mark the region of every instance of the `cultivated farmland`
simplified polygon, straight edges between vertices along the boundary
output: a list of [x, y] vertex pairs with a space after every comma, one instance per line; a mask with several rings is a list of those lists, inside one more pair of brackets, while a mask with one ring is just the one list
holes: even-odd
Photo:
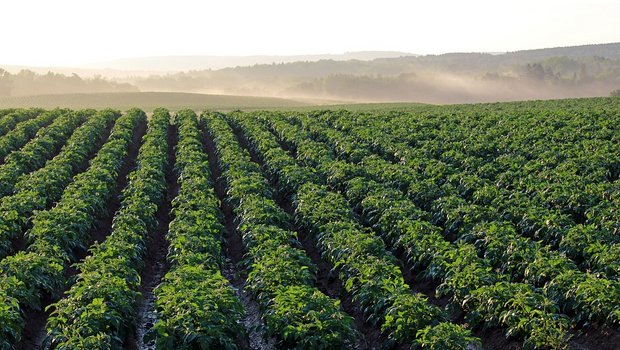
[[142, 110], [0, 109], [0, 347], [4, 349], [617, 349], [620, 344], [620, 98], [590, 99], [449, 106], [412, 106], [408, 108], [230, 112], [155, 109], [148, 117]]

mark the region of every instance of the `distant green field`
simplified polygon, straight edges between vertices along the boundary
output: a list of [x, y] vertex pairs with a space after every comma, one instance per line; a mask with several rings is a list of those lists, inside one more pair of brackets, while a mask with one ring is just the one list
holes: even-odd
[[0, 97], [0, 108], [14, 108], [39, 107], [48, 109], [58, 107], [64, 107], [74, 109], [91, 108], [96, 109], [113, 108], [122, 110], [137, 107], [149, 112], [158, 107], [164, 107], [170, 110], [174, 111], [186, 108], [197, 110], [211, 109], [216, 110], [225, 110], [240, 109], [244, 110], [294, 108], [308, 106], [308, 104], [302, 102], [278, 98], [262, 97], [238, 96], [164, 92], [133, 92], [129, 93], [110, 93], [76, 94], [43, 95], [19, 97]]
[[151, 113], [155, 107], [163, 107], [173, 111], [189, 108], [197, 111], [208, 110], [228, 111], [233, 110], [286, 110], [307, 111], [320, 109], [362, 111], [371, 112], [375, 111], [408, 110], [414, 109], [426, 105], [418, 103], [344, 103], [332, 101], [300, 101], [281, 98], [206, 94], [167, 92], [130, 92], [126, 93], [103, 93], [40, 95], [34, 96], [0, 97], [0, 109], [38, 107], [48, 109], [59, 107], [78, 109], [88, 108], [99, 109], [111, 108], [123, 110], [135, 107]]
[[0, 109], [38, 107], [48, 109], [59, 107], [74, 109], [82, 109], [86, 108], [99, 109], [110, 108], [124, 110], [135, 107], [139, 108], [147, 112], [151, 112], [158, 107], [162, 107], [172, 111], [176, 111], [188, 108], [196, 111], [213, 110], [221, 111], [242, 110], [248, 111], [257, 110], [294, 111], [302, 112], [320, 110], [348, 110], [354, 112], [386, 112], [399, 111], [410, 112], [427, 110], [460, 108], [466, 106], [475, 106], [494, 109], [503, 106], [526, 106], [533, 103], [540, 105], [552, 105], [559, 104], [566, 107], [586, 101], [599, 101], [604, 105], [615, 99], [604, 98], [533, 101], [455, 105], [437, 105], [409, 102], [363, 103], [345, 103], [337, 101], [318, 101], [314, 100], [302, 101], [281, 98], [206, 94], [167, 92], [130, 92], [125, 93], [64, 94], [10, 97], [0, 97]]

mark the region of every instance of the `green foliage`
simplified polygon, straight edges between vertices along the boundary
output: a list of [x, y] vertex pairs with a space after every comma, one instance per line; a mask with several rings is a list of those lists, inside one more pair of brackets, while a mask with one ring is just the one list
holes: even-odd
[[[586, 286], [606, 285], [614, 295], [620, 286], [614, 279], [617, 274], [617, 237], [610, 232], [619, 232], [613, 223], [617, 215], [611, 210], [609, 180], [618, 178], [613, 154], [619, 150], [607, 140], [617, 136], [616, 113], [596, 109], [597, 101], [588, 100], [572, 105], [567, 102], [531, 105], [473, 106], [461, 109], [432, 107], [430, 113], [447, 113], [440, 116], [399, 113], [380, 116], [376, 114], [322, 113], [315, 118], [298, 115], [269, 117], [283, 122], [270, 122], [277, 134], [279, 129], [290, 130], [290, 125], [300, 125], [296, 137], [287, 139], [301, 148], [303, 144], [293, 142], [305, 135], [336, 149], [335, 157], [348, 157], [347, 153], [337, 150], [364, 147], [376, 153], [357, 162], [350, 160], [347, 171], [361, 179], [340, 178], [340, 183], [329, 184], [347, 194], [351, 206], [362, 212], [362, 218], [391, 244], [407, 253], [407, 260], [429, 277], [445, 279], [438, 290], [460, 300], [476, 286], [507, 280], [526, 283], [556, 291], [552, 299], [563, 312], [580, 315], [575, 319], [593, 322], [614, 322], [613, 311], [620, 305], [602, 292], [603, 288], [590, 288]], [[606, 300], [607, 308], [594, 308], [585, 303], [574, 303], [556, 296], [573, 294], [575, 289], [582, 291], [592, 300]], [[426, 232], [440, 232], [448, 238], [465, 242], [471, 247], [461, 246], [457, 250], [442, 242], [439, 235], [421, 235], [418, 228], [426, 219], [438, 228], [426, 227]], [[420, 172], [439, 189], [431, 196], [420, 202], [419, 187], [411, 186], [420, 180]], [[567, 284], [556, 283], [556, 279], [569, 271], [573, 276]], [[496, 137], [508, 133], [516, 135], [512, 140], [503, 140]], [[577, 220], [587, 219], [585, 225], [575, 225]], [[569, 134], [573, 143], [567, 144], [564, 136]], [[503, 275], [496, 279], [494, 269], [498, 269]], [[571, 134], [571, 130], [582, 130], [585, 134]], [[583, 273], [589, 269], [595, 270], [596, 275]], [[419, 207], [412, 209], [410, 200]], [[415, 226], [408, 224], [414, 218]]]
[[[135, 316], [134, 306], [139, 295], [140, 277], [139, 273], [146, 248], [147, 235], [156, 225], [155, 213], [163, 198], [166, 187], [165, 173], [168, 157], [167, 131], [170, 124], [170, 116], [166, 110], [157, 110], [151, 118], [138, 155], [136, 169], [128, 176], [129, 180], [128, 186], [123, 190], [121, 206], [114, 216], [112, 232], [103, 243], [97, 244], [90, 248], [90, 256], [77, 265], [79, 272], [76, 283], [69, 289], [65, 298], [54, 304], [54, 314], [49, 318], [47, 328], [52, 344], [61, 348], [73, 348], [85, 338], [92, 342], [103, 341], [96, 348], [102, 347], [121, 348], [127, 331], [131, 329]], [[89, 184], [94, 196], [85, 198], [90, 210], [103, 211], [105, 202], [98, 202], [96, 194], [107, 187], [107, 192], [111, 192], [114, 176], [107, 181], [98, 183], [94, 181]], [[95, 217], [94, 212], [84, 216], [85, 221]], [[84, 233], [75, 237], [76, 242], [83, 240]], [[136, 111], [132, 112], [143, 117], [143, 111]], [[89, 191], [82, 191], [82, 196], [89, 193]], [[71, 240], [66, 243], [72, 245]]]
[[[241, 267], [248, 270], [245, 288], [258, 302], [267, 331], [283, 349], [352, 348], [356, 337], [352, 320], [337, 301], [315, 288], [317, 268], [306, 254], [293, 227], [301, 227], [340, 279], [344, 290], [369, 324], [375, 325], [388, 339], [387, 346], [406, 345], [423, 349], [465, 349], [481, 345], [470, 329], [501, 328], [507, 336], [522, 339], [524, 348], [566, 349], [571, 335], [589, 327], [617, 327], [620, 322], [620, 219], [618, 105], [613, 99], [462, 106], [419, 106], [415, 112], [313, 112], [308, 114], [265, 112], [197, 115], [186, 109], [172, 119], [179, 132], [175, 169], [181, 189], [173, 202], [168, 234], [170, 270], [155, 290], [157, 321], [149, 336], [160, 348], [236, 348], [247, 327], [242, 326], [243, 309], [234, 289], [221, 274], [223, 223], [202, 137], [213, 139], [218, 163], [245, 254]], [[74, 251], [84, 249], [90, 233], [112, 193], [134, 126], [146, 116], [136, 109], [118, 120], [108, 141], [83, 173], [84, 164], [95, 147], [92, 142], [118, 114], [108, 110], [86, 118], [70, 111], [18, 111], [0, 111], [0, 135], [26, 135], [23, 126], [45, 115], [50, 124], [9, 157], [0, 169], [9, 195], [0, 200], [0, 252], [12, 253], [12, 240], [32, 224], [25, 236], [27, 248], [0, 261], [0, 346], [7, 348], [19, 341], [24, 325], [24, 307], [40, 308], [42, 294], [57, 299], [66, 282], [66, 267], [75, 261]], [[113, 232], [105, 242], [88, 247], [92, 255], [76, 266], [80, 275], [64, 299], [52, 305], [48, 328], [52, 345], [58, 348], [120, 348], [132, 327], [148, 233], [156, 226], [155, 213], [163, 198], [167, 161], [168, 111], [156, 110], [115, 220]], [[450, 308], [463, 310], [466, 327], [448, 322], [447, 310], [432, 305], [425, 295], [411, 292], [417, 281], [437, 285], [435, 298], [446, 297]], [[291, 198], [295, 213], [290, 216], [275, 199]], [[406, 283], [403, 276], [417, 276]]]
[[471, 335], [470, 331], [466, 330], [461, 326], [447, 322], [442, 322], [435, 326], [429, 326], [419, 331], [416, 336], [417, 338], [416, 343], [421, 349], [438, 350], [449, 350], [470, 349], [474, 346], [481, 346], [480, 340]]
[[22, 306], [37, 307], [44, 292], [56, 298], [60, 288], [66, 283], [65, 274], [69, 263], [74, 261], [72, 247], [80, 246], [84, 244], [88, 230], [101, 212], [115, 185], [116, 176], [110, 174], [118, 174], [135, 126], [140, 120], [144, 120], [145, 116], [142, 112], [132, 111], [117, 120], [108, 139], [85, 172], [78, 174], [66, 188], [57, 204], [51, 210], [37, 212], [32, 218], [32, 229], [26, 234], [31, 243], [26, 250], [5, 258], [1, 263], [0, 285], [8, 287], [0, 290], [0, 299], [8, 301], [0, 317], [0, 324], [6, 325], [0, 339], [10, 339], [12, 343], [19, 341], [23, 329]]
[[[470, 294], [484, 287], [501, 296], [501, 289], [496, 289], [510, 279], [509, 288], [526, 288], [522, 291], [544, 305], [553, 305], [531, 314], [522, 303], [505, 303], [499, 308], [487, 310], [481, 317], [482, 323], [491, 324], [500, 314], [511, 312], [522, 317], [503, 319], [503, 325], [524, 338], [526, 346], [539, 347], [560, 347], [567, 337], [568, 323], [560, 311], [577, 312], [587, 319], [613, 323], [615, 303], [602, 294], [598, 288], [577, 287], [585, 283], [603, 283], [594, 276], [573, 278], [570, 285], [558, 286], [558, 294], [548, 296], [529, 285], [518, 286], [520, 280], [539, 286], [551, 286], [554, 280], [564, 272], [577, 270], [578, 266], [564, 255], [546, 247], [558, 243], [571, 224], [569, 215], [534, 206], [524, 211], [522, 207], [496, 203], [497, 194], [489, 196], [484, 205], [469, 201], [482, 198], [477, 191], [479, 187], [487, 188], [487, 180], [476, 175], [461, 174], [448, 167], [434, 159], [416, 159], [407, 157], [414, 155], [406, 143], [394, 143], [395, 132], [402, 125], [406, 125], [411, 119], [399, 119], [399, 123], [383, 123], [371, 114], [365, 121], [375, 129], [388, 128], [384, 133], [368, 133], [365, 125], [350, 122], [346, 112], [341, 115], [323, 114], [318, 116], [332, 123], [341, 122], [350, 124], [335, 125], [341, 129], [368, 138], [368, 143], [335, 133], [329, 126], [323, 125], [314, 118], [297, 115], [289, 116], [274, 113], [258, 117], [296, 154], [300, 164], [313, 168], [321, 163], [319, 174], [326, 177], [330, 186], [347, 194], [351, 207], [361, 212], [363, 221], [383, 237], [388, 244], [405, 252], [405, 259], [418, 269], [425, 269], [424, 276], [442, 281], [437, 293], [450, 296], [468, 312], [473, 315], [480, 311], [468, 302]], [[351, 217], [347, 212], [338, 213], [330, 208], [342, 206], [325, 201], [328, 205], [310, 205], [304, 213], [309, 219], [300, 218], [311, 229], [313, 220], [343, 221]], [[423, 171], [439, 185], [440, 191], [431, 196], [432, 205], [421, 203], [417, 194], [407, 192], [415, 188], [410, 185], [419, 181], [415, 171]], [[259, 139], [272, 137], [252, 124], [251, 120], [238, 117], [239, 123], [245, 130], [269, 163], [270, 142]], [[578, 288], [595, 300], [609, 300], [605, 303], [610, 309], [594, 309], [582, 303], [572, 303], [553, 296], [568, 292], [573, 288]], [[336, 157], [349, 158], [347, 142], [373, 150], [385, 158], [351, 159], [346, 168]], [[474, 230], [479, 224], [500, 219], [511, 220], [499, 230], [495, 228]], [[320, 192], [319, 197], [304, 197], [304, 203], [297, 197], [298, 208], [306, 203], [320, 202], [332, 194], [314, 189], [307, 192]], [[454, 162], [482, 164], [456, 151], [449, 150]], [[309, 148], [320, 149], [326, 147], [320, 143], [334, 147], [335, 154], [331, 159], [320, 152], [305, 152]], [[464, 243], [454, 246], [445, 241], [440, 233], [462, 239]], [[320, 245], [324, 245], [320, 240], [335, 224], [331, 224], [318, 231]], [[618, 290], [617, 283], [610, 280], [609, 289]], [[353, 253], [357, 248], [347, 247], [346, 254]], [[411, 207], [409, 200], [413, 200], [420, 208]], [[402, 164], [410, 165], [414, 172], [408, 171]], [[521, 324], [524, 318], [529, 318], [529, 324]], [[390, 163], [400, 159], [401, 166]], [[418, 139], [429, 136], [416, 133]], [[541, 238], [542, 242], [535, 242], [530, 238]], [[399, 137], [412, 137], [403, 132]], [[553, 200], [566, 200], [556, 195]], [[497, 274], [496, 265], [504, 274]], [[486, 172], [497, 177], [497, 172]], [[424, 162], [434, 165], [430, 169]], [[507, 215], [500, 212], [505, 207]], [[359, 162], [357, 169], [353, 162]]]
[[31, 109], [9, 109], [1, 110], [0, 115], [0, 136], [4, 136], [13, 129], [21, 122], [34, 118], [45, 111], [37, 108], [33, 108]]
[[217, 198], [210, 182], [209, 164], [201, 142], [197, 118], [194, 112], [185, 110], [178, 113], [175, 121], [179, 131], [179, 140], [176, 149], [176, 167], [180, 188], [179, 193], [172, 203], [174, 220], [170, 222], [167, 236], [170, 246], [168, 257], [171, 267], [155, 291], [158, 320], [150, 332], [159, 348], [192, 349], [237, 349], [236, 340], [246, 332], [241, 322], [244, 312], [243, 308], [233, 289], [219, 271], [222, 264], [221, 241], [224, 228]]
[[549, 347], [556, 349], [562, 349], [566, 347], [568, 336], [569, 320], [566, 316], [556, 314], [557, 308], [551, 300], [540, 294], [527, 285], [502, 282], [494, 285], [481, 287], [475, 290], [463, 300], [465, 308], [473, 311], [468, 316], [471, 322], [480, 323], [483, 319], [489, 325], [499, 325], [505, 327], [507, 336], [525, 336], [524, 347], [529, 348]]
[[[304, 251], [299, 248], [300, 244], [294, 232], [288, 231], [292, 220], [273, 200], [269, 184], [258, 164], [252, 162], [247, 150], [242, 149], [227, 122], [220, 115], [204, 113], [202, 119], [209, 134], [214, 139], [219, 160], [228, 188], [227, 192], [231, 201], [235, 205], [234, 209], [248, 256], [246, 262], [250, 272], [246, 282], [247, 287], [256, 297], [263, 312], [268, 333], [275, 335], [283, 348], [306, 349], [332, 349], [350, 345], [355, 337], [352, 318], [340, 311], [339, 302], [328, 297], [314, 287], [316, 268]], [[295, 173], [295, 179], [280, 183], [280, 190], [293, 191], [302, 173]]]
[[237, 349], [236, 342], [236, 337], [244, 331], [240, 321], [243, 314], [243, 309], [229, 283], [217, 270], [207, 269], [200, 265], [181, 264], [166, 274], [161, 284], [155, 291], [157, 307], [159, 318], [151, 331], [156, 338], [157, 348], [192, 349]]
[[391, 333], [394, 338], [410, 343], [418, 342], [416, 339], [420, 338], [419, 332], [445, 320], [446, 316], [440, 309], [429, 307], [426, 298], [420, 295], [401, 294], [397, 298], [388, 310], [385, 317], [385, 322], [382, 326], [382, 330], [391, 330]]
[[30, 172], [44, 165], [46, 161], [56, 153], [72, 134], [78, 126], [94, 113], [91, 109], [78, 112], [74, 112], [67, 110], [56, 109], [51, 111], [42, 113], [37, 117], [18, 124], [16, 128], [0, 139], [0, 143], [6, 141], [6, 145], [0, 145], [0, 158], [4, 158], [4, 163], [0, 168], [0, 196], [8, 195], [13, 191], [15, 183], [19, 180], [19, 176]]
[[[22, 175], [15, 184], [13, 195], [0, 199], [0, 242], [6, 242], [19, 236], [29, 222], [28, 217], [36, 210], [41, 210], [48, 207], [62, 196], [63, 190], [71, 181], [74, 174], [85, 167], [89, 156], [94, 152], [98, 144], [92, 140], [103, 141], [107, 127], [119, 117], [119, 113], [111, 110], [106, 110], [92, 116], [80, 127], [73, 133], [58, 155], [46, 162], [43, 167], [31, 173]], [[0, 256], [5, 256], [12, 250], [12, 246], [1, 244], [0, 249]], [[41, 216], [47, 215], [41, 212]]]
[[[340, 271], [340, 275], [346, 289], [353, 294], [354, 298], [371, 321], [384, 323], [383, 330], [391, 332], [393, 339], [401, 341], [410, 341], [415, 335], [416, 327], [420, 328], [443, 313], [438, 309], [433, 307], [415, 295], [413, 300], [409, 299], [408, 287], [404, 283], [400, 270], [395, 264], [394, 258], [387, 253], [381, 241], [373, 237], [356, 225], [351, 223], [353, 216], [343, 198], [321, 187], [307, 183], [298, 187], [295, 204], [297, 213], [296, 218], [310, 231], [317, 235], [322, 254]], [[272, 161], [277, 161], [283, 156], [276, 153], [277, 144], [268, 141], [271, 136], [240, 117], [236, 122], [249, 135], [259, 153], [265, 158], [268, 167], [272, 167]], [[410, 300], [423, 308], [414, 310], [397, 306], [396, 300]], [[323, 159], [328, 153], [322, 152], [304, 153], [303, 157], [317, 157]], [[295, 145], [308, 148], [316, 145]], [[287, 176], [288, 172], [284, 171], [279, 176]], [[315, 166], [323, 161], [317, 160]], [[420, 317], [428, 314], [428, 318]]]
[[355, 337], [354, 330], [351, 326], [352, 318], [341, 312], [339, 303], [334, 301], [319, 291], [307, 285], [298, 284], [289, 287], [281, 288], [277, 290], [269, 308], [264, 315], [266, 325], [269, 329], [278, 331], [282, 338], [282, 344], [285, 348], [306, 349], [326, 349], [343, 348], [349, 345], [348, 342]]

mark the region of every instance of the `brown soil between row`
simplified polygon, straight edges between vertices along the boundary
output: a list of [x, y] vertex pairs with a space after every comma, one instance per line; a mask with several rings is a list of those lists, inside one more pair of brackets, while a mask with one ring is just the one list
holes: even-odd
[[169, 263], [166, 258], [169, 250], [169, 244], [166, 237], [172, 216], [171, 209], [171, 203], [178, 193], [179, 189], [178, 178], [174, 170], [176, 159], [175, 147], [178, 140], [177, 128], [170, 124], [168, 128], [167, 140], [168, 146], [167, 152], [168, 162], [165, 175], [167, 187], [164, 198], [156, 213], [157, 226], [148, 238], [147, 250], [143, 260], [144, 266], [140, 274], [141, 282], [139, 289], [141, 296], [137, 301], [136, 311], [135, 328], [125, 341], [125, 349], [138, 350], [155, 349], [154, 341], [145, 341], [145, 337], [156, 321], [155, 302], [155, 297], [153, 290], [160, 284], [163, 277], [169, 269]]
[[202, 126], [203, 144], [208, 156], [210, 171], [216, 194], [220, 201], [220, 209], [224, 216], [224, 222], [226, 230], [223, 244], [225, 257], [228, 262], [222, 272], [234, 288], [245, 310], [245, 317], [243, 321], [248, 337], [239, 337], [238, 344], [242, 349], [265, 350], [275, 349], [275, 339], [265, 337], [265, 326], [262, 320], [258, 304], [244, 289], [247, 277], [247, 272], [242, 265], [245, 252], [241, 236], [237, 229], [235, 222], [235, 216], [226, 191], [226, 182], [219, 165], [219, 159], [213, 139], [206, 129]]

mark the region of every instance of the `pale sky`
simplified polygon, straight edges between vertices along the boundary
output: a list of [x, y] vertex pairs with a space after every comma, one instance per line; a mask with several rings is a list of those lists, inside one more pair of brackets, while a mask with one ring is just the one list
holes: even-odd
[[119, 58], [176, 55], [276, 55], [342, 53], [347, 51], [390, 50], [424, 54], [469, 51], [483, 51], [490, 52], [620, 41], [620, 0], [384, 0], [380, 1], [318, 0], [263, 0], [243, 1], [239, 0], [203, 1], [176, 0], [172, 1], [142, 0], [7, 0], [0, 7], [0, 64], [74, 66]]

